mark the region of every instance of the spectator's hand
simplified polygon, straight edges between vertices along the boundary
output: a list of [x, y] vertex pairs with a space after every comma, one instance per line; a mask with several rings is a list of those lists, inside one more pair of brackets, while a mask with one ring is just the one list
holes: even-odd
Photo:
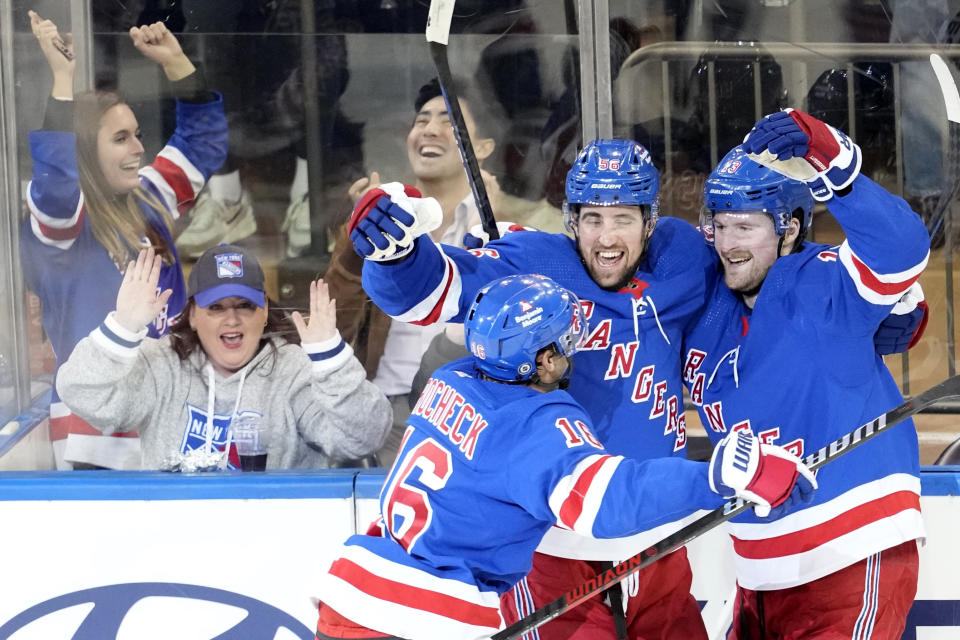
[[835, 192], [849, 186], [859, 173], [862, 159], [860, 148], [843, 132], [799, 110], [787, 109], [770, 115], [758, 121], [744, 140], [743, 147], [751, 159], [790, 178], [807, 183], [815, 199], [819, 201], [829, 200]]
[[709, 465], [709, 483], [711, 489], [725, 498], [737, 497], [755, 503], [754, 512], [759, 517], [769, 517], [772, 509], [786, 502], [797, 488], [800, 500], [809, 500], [817, 486], [816, 478], [800, 459], [779, 446], [761, 443], [748, 428], [731, 433], [718, 443], [712, 455]]
[[175, 35], [161, 22], [157, 22], [140, 27], [131, 27], [129, 33], [135, 47], [146, 57], [162, 66], [167, 77], [172, 81], [179, 80], [189, 75], [195, 71], [195, 67], [185, 55]]
[[413, 250], [414, 242], [417, 237], [438, 228], [442, 224], [443, 214], [440, 205], [434, 198], [423, 198], [417, 189], [393, 181], [368, 192], [356, 206], [348, 225], [348, 234], [358, 255], [373, 261], [392, 261], [402, 259]]
[[[480, 223], [471, 227], [462, 240], [463, 244], [466, 249], [478, 249], [483, 247], [490, 241], [489, 236]], [[536, 231], [536, 228], [524, 226], [513, 222], [505, 221], [497, 221], [497, 227], [500, 238], [502, 238], [509, 233], [520, 231]]]
[[62, 37], [59, 33], [57, 27], [51, 20], [43, 19], [35, 12], [30, 10], [28, 14], [31, 24], [31, 28], [49, 65], [54, 76], [54, 87], [51, 95], [57, 98], [71, 99], [73, 94], [72, 89], [73, 77], [76, 63], [72, 45], [72, 38], [69, 33]]
[[313, 343], [322, 342], [331, 338], [336, 334], [336, 301], [330, 298], [327, 284], [321, 278], [310, 283], [310, 299], [309, 318], [305, 321], [303, 317], [298, 311], [294, 311], [291, 316], [302, 343]]
[[357, 180], [349, 187], [348, 194], [354, 207], [369, 190], [377, 187], [382, 183], [378, 172], [372, 171], [368, 177], [364, 177]]
[[157, 290], [162, 264], [162, 256], [155, 255], [154, 248], [139, 251], [137, 260], [128, 263], [117, 297], [114, 319], [123, 327], [132, 332], [139, 332], [151, 322], [160, 312], [172, 294], [172, 289], [168, 289], [158, 294]]

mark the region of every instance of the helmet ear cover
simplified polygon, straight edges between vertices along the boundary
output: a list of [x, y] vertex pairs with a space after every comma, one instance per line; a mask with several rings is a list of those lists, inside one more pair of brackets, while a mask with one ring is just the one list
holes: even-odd
[[504, 382], [529, 382], [536, 372], [537, 355], [541, 350], [552, 346], [560, 355], [571, 356], [586, 333], [586, 323], [579, 301], [576, 296], [547, 277], [538, 275], [513, 275], [491, 281], [478, 292], [464, 320], [466, 343], [479, 371], [489, 378]]

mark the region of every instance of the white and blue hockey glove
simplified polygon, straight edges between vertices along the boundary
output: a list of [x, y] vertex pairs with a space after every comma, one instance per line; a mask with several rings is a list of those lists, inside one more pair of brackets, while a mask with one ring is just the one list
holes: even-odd
[[[779, 446], [761, 443], [748, 428], [731, 433], [718, 443], [711, 456], [709, 471], [710, 489], [726, 498], [737, 497], [754, 503], [755, 514], [759, 517], [771, 516], [771, 510], [790, 501], [790, 505], [802, 501], [809, 501], [818, 485], [815, 476], [799, 458]], [[796, 488], [797, 496], [792, 496]], [[784, 510], [777, 510], [778, 515]]]
[[849, 186], [860, 171], [862, 159], [860, 148], [843, 132], [799, 110], [786, 109], [767, 116], [758, 121], [744, 140], [743, 147], [751, 159], [792, 179], [807, 183], [815, 199], [819, 201], [829, 200], [835, 192]]
[[919, 282], [915, 282], [904, 294], [878, 328], [874, 335], [875, 351], [880, 355], [889, 355], [905, 352], [917, 344], [923, 335], [929, 316], [929, 308], [925, 301], [923, 292]]
[[375, 261], [391, 261], [405, 257], [412, 249], [416, 238], [439, 227], [443, 218], [441, 206], [435, 198], [423, 198], [418, 190], [413, 187], [397, 182], [383, 184], [367, 192], [355, 206], [348, 228], [348, 234], [357, 253], [363, 258]]

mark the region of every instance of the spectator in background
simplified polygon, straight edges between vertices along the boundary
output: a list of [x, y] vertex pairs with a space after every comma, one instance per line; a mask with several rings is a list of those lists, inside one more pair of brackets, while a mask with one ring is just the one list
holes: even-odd
[[[339, 32], [351, 31], [351, 22], [339, 16], [342, 10], [333, 3], [318, 3], [314, 9], [314, 32], [304, 44], [301, 2], [279, 2], [244, 2], [225, 10], [219, 6], [197, 6], [186, 10], [193, 30], [237, 33], [208, 44], [208, 73], [216, 74], [220, 83], [232, 85], [227, 100], [230, 129], [229, 152], [226, 162], [199, 197], [189, 225], [177, 239], [177, 246], [185, 256], [195, 258], [220, 242], [237, 242], [258, 232], [267, 236], [273, 231], [286, 233], [285, 254], [290, 258], [302, 255], [311, 245], [310, 188], [321, 191], [322, 212], [332, 230], [342, 221], [328, 216], [339, 211], [344, 217], [351, 206], [346, 194], [348, 186], [362, 170], [362, 127], [345, 116], [339, 105], [349, 81], [346, 37]], [[250, 192], [249, 175], [264, 171], [263, 164], [283, 167], [288, 203], [283, 218], [271, 226], [269, 207]], [[309, 185], [306, 134], [306, 102], [316, 102], [318, 134], [317, 184]], [[316, 65], [312, 78], [303, 76], [304, 46], [310, 46]], [[287, 160], [293, 160], [292, 178], [287, 177]], [[239, 65], [247, 72], [237, 75]]]
[[[395, 322], [371, 303], [361, 284], [362, 259], [355, 252], [344, 227], [338, 237], [326, 277], [332, 294], [339, 302], [338, 326], [345, 340], [354, 344], [371, 380], [387, 394], [394, 408], [394, 427], [379, 455], [381, 464], [389, 466], [398, 447], [411, 406], [408, 397], [423, 354], [432, 340], [445, 331], [442, 324], [426, 327]], [[444, 222], [430, 235], [437, 241], [461, 247], [464, 235], [480, 220], [462, 162], [439, 83], [434, 79], [421, 87], [414, 105], [415, 119], [406, 139], [408, 159], [415, 178], [414, 185], [424, 196], [434, 198], [441, 204]], [[551, 231], [561, 230], [561, 217], [558, 211], [544, 202], [531, 202], [500, 192], [495, 176], [484, 171], [485, 183], [496, 218]], [[479, 165], [493, 153], [495, 145], [496, 118], [486, 110], [485, 101], [464, 90], [465, 84], [459, 83], [461, 108]], [[374, 170], [369, 176], [356, 181], [349, 191], [355, 203], [368, 191], [381, 183], [380, 174]], [[449, 330], [447, 338], [455, 343], [447, 351], [463, 350], [462, 327]]]
[[236, 468], [237, 420], [259, 422], [267, 447], [266, 468], [318, 468], [368, 455], [381, 445], [390, 425], [390, 407], [384, 395], [364, 377], [363, 367], [340, 337], [335, 326], [336, 306], [322, 280], [311, 282], [309, 319], [294, 311], [291, 322], [266, 299], [263, 272], [254, 257], [235, 245], [222, 245], [204, 252], [190, 273], [187, 308], [164, 338], [145, 340], [147, 324], [167, 302], [173, 291], [157, 287], [163, 260], [150, 249], [141, 251], [136, 262], [128, 264], [116, 301], [116, 309], [86, 338], [80, 341], [58, 377], [58, 390], [77, 413], [106, 433], [138, 428], [143, 438], [143, 468], [188, 471]]
[[[57, 368], [67, 359], [77, 342], [99, 324], [113, 305], [128, 260], [147, 246], [161, 259], [159, 285], [173, 292], [149, 322], [148, 335], [160, 337], [186, 304], [186, 290], [180, 260], [170, 232], [175, 219], [191, 205], [209, 175], [219, 167], [226, 154], [227, 128], [219, 95], [207, 91], [203, 77], [184, 54], [175, 36], [161, 22], [128, 30], [134, 45], [143, 55], [161, 66], [177, 99], [177, 130], [152, 164], [143, 167], [139, 125], [130, 107], [116, 94], [107, 92], [73, 93], [75, 61], [70, 41], [59, 34], [55, 24], [29, 11], [32, 30], [53, 73], [54, 82], [42, 129], [29, 134], [35, 171], [28, 192], [29, 218], [21, 228], [20, 253], [26, 282], [43, 303], [43, 323], [57, 357]], [[53, 390], [50, 429], [58, 469], [101, 467], [122, 468], [139, 466], [139, 444], [136, 438], [106, 438], [70, 411]]]

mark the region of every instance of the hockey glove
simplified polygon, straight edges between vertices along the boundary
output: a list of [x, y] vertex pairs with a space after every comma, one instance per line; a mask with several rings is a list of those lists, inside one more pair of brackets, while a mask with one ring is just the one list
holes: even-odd
[[801, 500], [805, 499], [817, 486], [816, 478], [801, 460], [781, 447], [761, 443], [748, 428], [731, 433], [718, 443], [711, 457], [709, 469], [710, 489], [726, 498], [736, 497], [755, 503], [754, 510], [757, 517], [769, 517], [772, 508], [785, 503], [797, 486]]
[[348, 234], [357, 253], [364, 258], [376, 261], [390, 261], [402, 258], [411, 252], [416, 238], [439, 227], [442, 222], [442, 210], [438, 201], [433, 198], [423, 198], [417, 189], [395, 182], [383, 184], [367, 192], [355, 206], [348, 228]]
[[862, 159], [860, 148], [846, 134], [799, 110], [787, 109], [767, 116], [759, 121], [745, 138], [743, 146], [751, 159], [792, 179], [807, 182], [816, 201], [828, 201], [835, 192], [849, 186], [859, 173]]
[[901, 298], [878, 328], [874, 336], [876, 352], [880, 355], [887, 355], [905, 352], [917, 344], [923, 335], [929, 316], [929, 309], [925, 301], [923, 292], [919, 283], [915, 282]]

